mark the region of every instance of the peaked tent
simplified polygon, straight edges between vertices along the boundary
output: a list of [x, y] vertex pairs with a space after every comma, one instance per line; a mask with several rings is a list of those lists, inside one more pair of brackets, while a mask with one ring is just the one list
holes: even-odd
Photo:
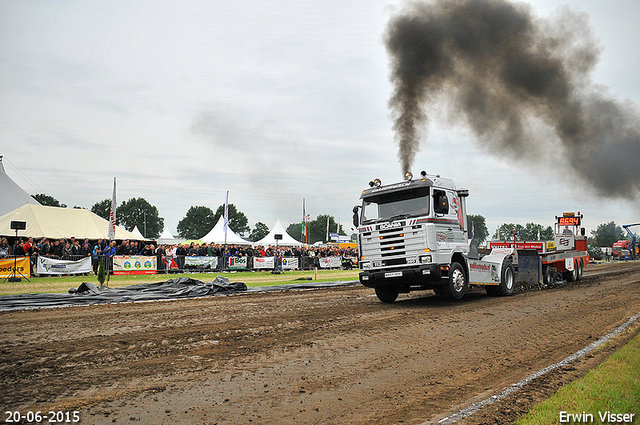
[[[257, 245], [261, 245], [266, 246], [270, 245], [291, 246], [302, 246], [303, 244], [292, 237], [286, 232], [281, 223], [278, 219], [276, 223], [267, 236], [253, 244]], [[282, 235], [282, 239], [278, 240], [274, 239], [276, 234]]]
[[[108, 232], [108, 221], [86, 209], [76, 209], [27, 204], [11, 212], [0, 217], [0, 236], [15, 236], [15, 231], [10, 228], [11, 221], [26, 221], [26, 230], [17, 232], [19, 237], [31, 237], [35, 239], [44, 237], [54, 239], [74, 237], [78, 239], [106, 239]], [[115, 239], [145, 240], [117, 225], [116, 227]]]
[[131, 233], [137, 236], [140, 240], [144, 240], [145, 239], [143, 235], [141, 233], [137, 227], [137, 225], [135, 225], [133, 231], [132, 229]]
[[0, 156], [0, 216], [7, 214], [26, 204], [39, 205], [41, 204], [25, 191], [6, 174], [2, 161], [2, 156]]
[[[206, 235], [200, 238], [203, 242], [210, 243], [223, 244], [225, 243], [224, 222], [224, 218], [221, 216], [216, 224], [212, 230]], [[246, 245], [250, 244], [250, 242], [238, 236], [228, 225], [228, 229], [226, 243], [229, 244]]]
[[182, 238], [175, 238], [167, 228], [164, 228], [163, 232], [162, 233], [157, 240], [158, 245], [159, 244], [166, 244], [171, 245], [184, 242], [186, 240]]

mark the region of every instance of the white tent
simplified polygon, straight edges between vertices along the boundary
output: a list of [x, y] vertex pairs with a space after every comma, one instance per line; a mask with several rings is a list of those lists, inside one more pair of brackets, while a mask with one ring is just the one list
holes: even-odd
[[141, 233], [137, 227], [137, 225], [135, 225], [133, 230], [130, 232], [133, 234], [139, 237], [137, 238], [139, 239], [144, 239], [144, 237]]
[[[76, 209], [26, 204], [0, 217], [0, 236], [15, 236], [15, 231], [10, 228], [11, 221], [26, 221], [26, 230], [18, 232], [18, 236], [40, 238], [44, 237], [54, 239], [75, 237], [77, 239], [106, 239], [108, 234], [108, 221], [86, 209]], [[135, 240], [145, 240], [119, 226], [116, 226], [115, 239], [122, 240], [126, 239]]]
[[[276, 223], [267, 236], [260, 240], [254, 243], [254, 245], [259, 245], [266, 246], [270, 245], [291, 246], [302, 246], [303, 244], [292, 237], [286, 232], [281, 223], [278, 219]], [[281, 235], [281, 239], [277, 240], [274, 235]]]
[[175, 238], [167, 228], [164, 228], [163, 232], [157, 240], [157, 243], [160, 244], [172, 245], [184, 242], [187, 239], [181, 238]]
[[41, 204], [25, 191], [6, 174], [2, 161], [2, 156], [0, 156], [0, 216], [7, 214], [26, 204], [39, 205]]
[[[224, 222], [224, 218], [220, 217], [218, 221], [212, 230], [206, 235], [200, 238], [203, 242], [210, 243], [223, 244], [225, 243]], [[228, 226], [226, 238], [226, 243], [228, 244], [247, 245], [251, 243], [244, 239], [239, 236]]]

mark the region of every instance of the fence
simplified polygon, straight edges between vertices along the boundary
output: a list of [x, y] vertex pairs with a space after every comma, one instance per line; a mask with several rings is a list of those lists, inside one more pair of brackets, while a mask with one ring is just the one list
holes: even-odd
[[114, 275], [201, 272], [217, 272], [233, 270], [238, 271], [281, 270], [293, 270], [334, 269], [351, 269], [357, 266], [357, 258], [344, 256], [322, 257], [215, 257], [201, 256], [168, 256], [164, 255], [150, 256], [118, 256], [106, 257], [102, 255], [98, 258], [83, 256], [67, 256], [63, 258], [32, 256], [30, 261], [36, 275], [52, 275], [96, 273], [101, 260], [105, 260], [105, 270]]

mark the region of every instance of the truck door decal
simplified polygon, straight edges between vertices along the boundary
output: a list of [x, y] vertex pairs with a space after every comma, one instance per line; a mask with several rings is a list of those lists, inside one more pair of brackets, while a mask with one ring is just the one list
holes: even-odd
[[464, 224], [461, 205], [460, 204], [460, 200], [458, 196], [454, 194], [453, 198], [452, 203], [453, 208], [455, 211], [457, 215], [458, 221], [460, 228], [460, 230], [464, 231]]

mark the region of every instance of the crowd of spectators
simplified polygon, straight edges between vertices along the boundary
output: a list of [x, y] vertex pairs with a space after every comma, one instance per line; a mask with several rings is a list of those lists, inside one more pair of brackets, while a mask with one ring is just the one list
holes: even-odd
[[183, 269], [185, 262], [184, 258], [192, 256], [211, 257], [311, 257], [357, 257], [357, 250], [350, 248], [339, 248], [335, 246], [318, 247], [314, 246], [300, 247], [276, 246], [265, 246], [223, 245], [215, 243], [181, 243], [174, 245], [161, 244], [157, 246], [152, 243], [145, 244], [137, 241], [124, 240], [119, 243], [102, 239], [91, 242], [87, 239], [80, 241], [74, 237], [57, 239], [42, 238], [39, 242], [35, 242], [30, 236], [26, 241], [18, 237], [12, 246], [5, 237], [0, 242], [0, 258], [19, 256], [31, 256], [33, 266], [36, 256], [42, 256], [53, 259], [76, 260], [91, 256], [93, 271], [97, 272], [100, 258], [104, 257], [110, 261], [114, 255], [125, 256], [139, 255], [144, 256], [157, 256], [159, 265], [165, 263], [167, 258], [175, 260], [179, 269]]

